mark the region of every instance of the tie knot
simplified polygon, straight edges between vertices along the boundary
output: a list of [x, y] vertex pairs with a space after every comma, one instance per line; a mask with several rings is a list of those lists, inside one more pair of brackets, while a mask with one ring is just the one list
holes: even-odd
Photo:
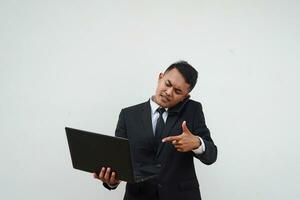
[[157, 112], [161, 115], [166, 111], [165, 108], [159, 107], [157, 110]]

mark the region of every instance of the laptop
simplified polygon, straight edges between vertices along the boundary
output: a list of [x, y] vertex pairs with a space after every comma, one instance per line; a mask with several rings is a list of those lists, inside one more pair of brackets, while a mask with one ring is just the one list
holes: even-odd
[[149, 175], [145, 177], [135, 175], [130, 149], [130, 147], [128, 139], [124, 138], [110, 136], [91, 132], [72, 128], [68, 127], [65, 127], [73, 168], [84, 171], [93, 173], [94, 172], [99, 173], [102, 167], [110, 167], [117, 173], [118, 179], [124, 181], [134, 183], [142, 182], [152, 178], [156, 177], [156, 175]]

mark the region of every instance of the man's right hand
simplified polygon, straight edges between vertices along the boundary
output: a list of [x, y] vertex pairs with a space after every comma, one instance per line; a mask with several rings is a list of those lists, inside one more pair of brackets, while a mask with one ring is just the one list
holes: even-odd
[[96, 173], [93, 174], [94, 178], [98, 179], [107, 184], [111, 187], [117, 187], [117, 185], [122, 181], [118, 180], [116, 172], [112, 171], [113, 170], [109, 167], [105, 168], [106, 167], [102, 167], [101, 171], [100, 171], [99, 175]]

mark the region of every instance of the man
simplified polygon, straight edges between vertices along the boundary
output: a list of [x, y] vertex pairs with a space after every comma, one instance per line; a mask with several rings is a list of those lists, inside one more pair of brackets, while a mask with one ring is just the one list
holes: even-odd
[[[188, 63], [184, 61], [180, 61], [171, 65], [164, 73], [159, 73], [158, 82], [155, 94], [146, 102], [123, 109], [120, 113], [115, 135], [121, 137], [128, 138], [132, 152], [134, 169], [136, 173], [141, 176], [156, 174], [156, 177], [140, 183], [127, 183], [124, 200], [201, 200], [198, 180], [197, 179], [194, 166], [194, 157], [198, 159], [203, 163], [209, 165], [215, 162], [217, 157], [217, 148], [210, 136], [209, 130], [206, 126], [201, 104], [200, 103], [189, 99], [189, 94], [192, 90], [197, 82], [198, 72]], [[105, 187], [109, 189], [115, 189], [121, 181], [117, 179], [117, 174], [109, 167], [102, 168], [99, 174], [94, 173], [94, 177], [100, 179]]]

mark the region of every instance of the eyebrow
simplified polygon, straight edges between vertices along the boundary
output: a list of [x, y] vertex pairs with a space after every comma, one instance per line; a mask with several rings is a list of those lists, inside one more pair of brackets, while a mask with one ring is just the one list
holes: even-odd
[[[181, 93], [182, 91], [182, 90], [178, 88], [174, 88], [176, 91]], [[170, 80], [166, 80], [167, 83], [174, 87]]]

